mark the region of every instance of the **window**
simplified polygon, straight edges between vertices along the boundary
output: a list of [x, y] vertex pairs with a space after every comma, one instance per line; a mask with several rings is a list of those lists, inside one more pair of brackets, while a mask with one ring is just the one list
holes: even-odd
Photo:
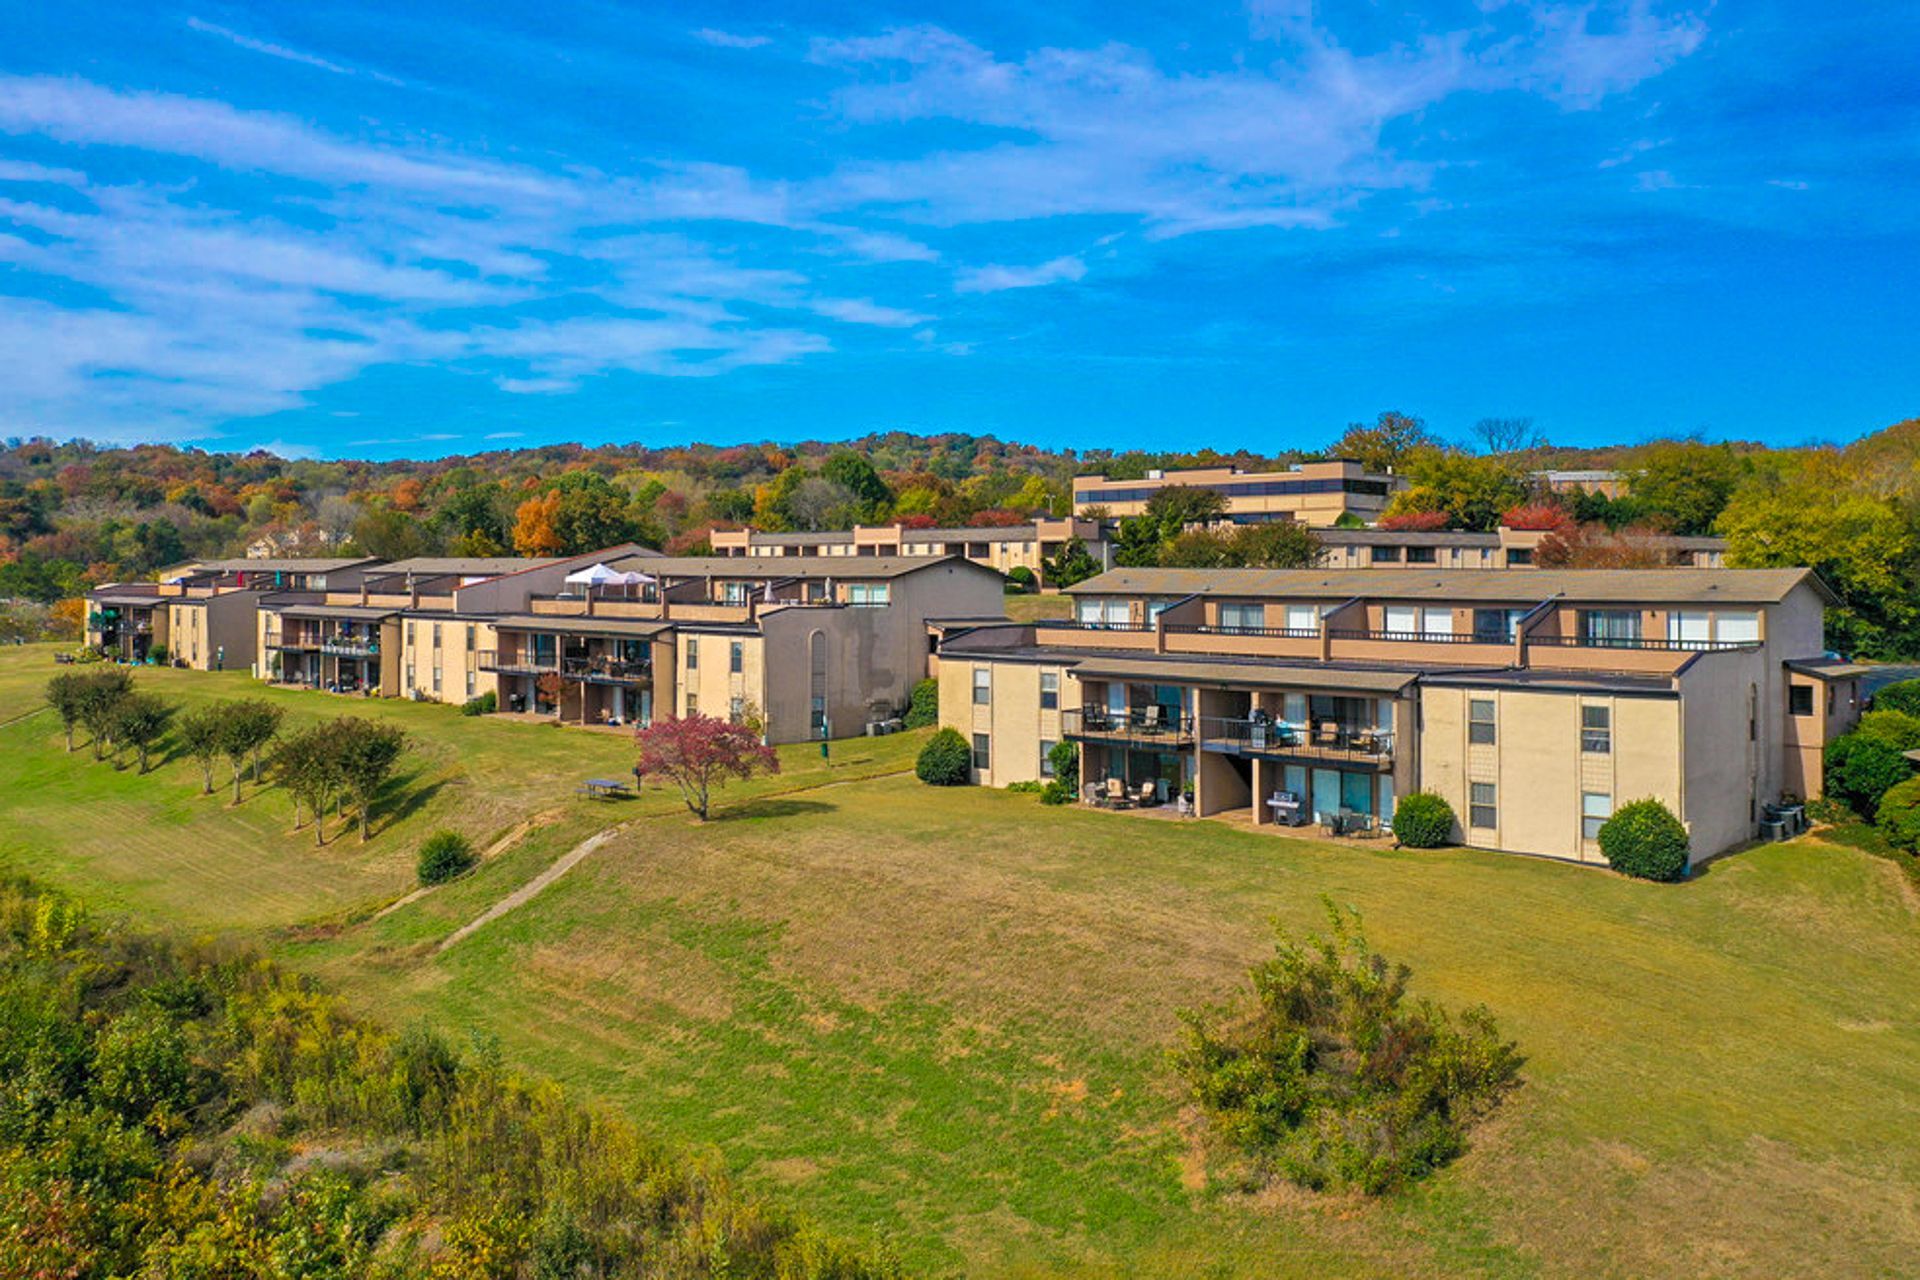
[[1436, 548], [1432, 546], [1408, 546], [1406, 550], [1406, 563], [1410, 565], [1421, 564], [1437, 564]]
[[442, 688], [442, 667], [436, 663], [432, 668], [432, 688], [435, 693], [439, 693]]
[[735, 641], [730, 643], [729, 656], [729, 669], [732, 674], [741, 674], [744, 669], [744, 642]]
[[470, 652], [474, 651], [476, 647], [477, 635], [477, 627], [470, 624], [465, 627], [465, 647]]
[[731, 697], [729, 701], [729, 721], [737, 725], [742, 721], [744, 713], [744, 698], [736, 695]]
[[1798, 717], [1812, 716], [1814, 712], [1814, 690], [1811, 685], [1789, 685], [1789, 714]]
[[1399, 563], [1401, 559], [1401, 548], [1397, 546], [1373, 546], [1370, 553], [1370, 561], [1374, 564], [1382, 564]]
[[1451, 609], [1439, 608], [1422, 609], [1414, 606], [1389, 606], [1384, 610], [1385, 631], [1394, 639], [1413, 639], [1439, 637], [1450, 637], [1453, 633], [1453, 618]]
[[442, 624], [436, 622], [432, 624], [432, 647], [437, 650], [441, 647], [442, 639]]
[[[1534, 562], [1534, 548], [1508, 548], [1507, 561], [1510, 566], [1531, 566]], [[1488, 553], [1482, 552], [1483, 558]]]
[[1582, 834], [1585, 841], [1594, 841], [1598, 839], [1600, 828], [1613, 813], [1613, 800], [1611, 795], [1604, 793], [1582, 792]]
[[472, 668], [469, 668], [466, 673], [465, 680], [465, 692], [467, 697], [471, 699], [476, 695], [476, 675]]
[[691, 718], [699, 713], [698, 696], [694, 691], [688, 690], [685, 697], [685, 716]]
[[416, 641], [415, 625], [413, 621], [409, 620], [406, 625], [406, 645], [411, 648], [415, 645]]
[[1221, 630], [1232, 632], [1246, 632], [1262, 630], [1265, 626], [1265, 607], [1258, 604], [1223, 604], [1219, 605], [1219, 623]]
[[1130, 616], [1127, 601], [1118, 599], [1102, 600], [1096, 599], [1084, 600], [1077, 602], [1077, 621], [1083, 625], [1098, 627], [1124, 627], [1129, 624]]
[[1469, 824], [1475, 828], [1492, 829], [1497, 827], [1497, 795], [1495, 783], [1476, 783], [1470, 784]]
[[1042, 777], [1051, 778], [1056, 776], [1051, 758], [1051, 752], [1057, 742], [1051, 740], [1041, 739], [1039, 743], [1040, 757], [1040, 773]]
[[1512, 641], [1515, 637], [1523, 611], [1518, 609], [1474, 609], [1473, 614], [1473, 634], [1476, 641], [1488, 643], [1503, 643]]
[[977, 770], [984, 771], [990, 769], [990, 744], [989, 735], [975, 733], [972, 737], [972, 765]]
[[1609, 754], [1611, 749], [1610, 707], [1605, 706], [1586, 705], [1581, 708], [1581, 749], [1583, 753], [1598, 754]]
[[885, 583], [855, 583], [848, 586], [848, 601], [850, 605], [866, 607], [883, 606], [889, 603], [890, 585]]
[[1584, 610], [1579, 614], [1582, 639], [1586, 644], [1599, 647], [1630, 647], [1639, 641], [1641, 634], [1641, 614], [1634, 610]]
[[1397, 637], [1403, 636], [1410, 638], [1416, 635], [1420, 631], [1419, 609], [1408, 606], [1389, 606], [1384, 610], [1385, 631]]
[[1317, 631], [1319, 624], [1319, 605], [1286, 605], [1285, 610], [1285, 625], [1288, 630]]
[[1428, 638], [1441, 637], [1451, 637], [1453, 633], [1453, 615], [1451, 609], [1424, 609], [1422, 633]]
[[1059, 692], [1059, 672], [1043, 671], [1040, 675], [1040, 706], [1042, 710], [1053, 710], [1058, 708]]
[[410, 662], [405, 666], [405, 685], [410, 694], [415, 687], [416, 681], [416, 674], [414, 664]]
[[694, 670], [698, 668], [698, 639], [689, 637], [686, 642], [685, 653], [685, 665], [688, 670]]
[[1494, 745], [1497, 739], [1496, 722], [1496, 705], [1494, 699], [1469, 699], [1469, 740], [1471, 744]]
[[975, 665], [972, 672], [973, 690], [973, 704], [978, 705], [989, 705], [991, 700], [991, 667], [984, 665]]
[[1704, 646], [1711, 638], [1711, 616], [1703, 611], [1691, 611], [1673, 610], [1668, 615], [1667, 637], [1670, 642], [1682, 647]]
[[1760, 639], [1758, 613], [1750, 611], [1720, 612], [1716, 618], [1716, 639], [1723, 643], [1758, 643]]

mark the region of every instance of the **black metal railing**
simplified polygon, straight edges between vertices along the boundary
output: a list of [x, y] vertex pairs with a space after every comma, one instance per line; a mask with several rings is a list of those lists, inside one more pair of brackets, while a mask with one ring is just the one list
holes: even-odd
[[1495, 639], [1484, 633], [1471, 632], [1467, 633], [1360, 629], [1341, 628], [1328, 631], [1333, 639], [1368, 640], [1414, 643], [1467, 644], [1497, 644], [1508, 642]]
[[1134, 632], [1152, 632], [1156, 629], [1154, 623], [1084, 621], [1076, 619], [1040, 619], [1035, 622], [1035, 627], [1042, 628], [1093, 631]]
[[1165, 630], [1169, 633], [1194, 634], [1237, 635], [1303, 639], [1317, 639], [1321, 633], [1319, 627], [1275, 627], [1210, 624], [1166, 623]]
[[651, 672], [651, 662], [645, 659], [630, 660], [599, 656], [571, 657], [561, 659], [561, 674], [567, 678], [595, 682], [627, 683], [649, 679]]
[[334, 637], [322, 641], [319, 647], [322, 653], [332, 656], [363, 658], [379, 657], [380, 652], [379, 642], [375, 639], [342, 637]]
[[559, 671], [559, 661], [557, 656], [544, 656], [532, 653], [503, 652], [492, 649], [480, 649], [477, 653], [479, 670], [505, 673], [538, 675]]
[[1177, 708], [1154, 705], [1117, 710], [1095, 705], [1061, 711], [1062, 732], [1065, 737], [1174, 746], [1190, 745], [1193, 739], [1191, 718], [1183, 716]]
[[290, 636], [269, 634], [266, 640], [266, 647], [273, 650], [300, 652], [317, 651], [322, 647], [318, 636], [309, 636], [296, 633]]
[[1304, 760], [1366, 764], [1372, 766], [1389, 765], [1394, 757], [1394, 733], [1369, 727], [1326, 722], [1310, 726], [1294, 725], [1279, 721], [1202, 716], [1199, 727], [1201, 744], [1205, 749], [1236, 754], [1282, 757]]
[[1696, 640], [1631, 637], [1535, 635], [1528, 637], [1527, 644], [1546, 647], [1565, 647], [1685, 652], [1745, 650], [1760, 648], [1760, 640], [1742, 641]]

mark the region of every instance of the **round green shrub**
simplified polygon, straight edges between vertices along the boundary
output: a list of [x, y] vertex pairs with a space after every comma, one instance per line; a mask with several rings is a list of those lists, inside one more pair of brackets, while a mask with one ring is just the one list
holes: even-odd
[[1827, 795], [1845, 804], [1857, 814], [1870, 820], [1874, 817], [1881, 798], [1891, 787], [1913, 776], [1913, 767], [1898, 748], [1879, 738], [1855, 732], [1840, 736], [1826, 747], [1824, 763], [1825, 788]]
[[904, 719], [905, 726], [910, 729], [930, 727], [938, 723], [938, 681], [929, 677], [918, 682], [912, 690], [909, 706]]
[[1891, 844], [1910, 853], [1920, 853], [1920, 775], [1901, 782], [1888, 789], [1880, 799], [1876, 820], [1880, 829]]
[[116, 1019], [101, 1034], [96, 1043], [92, 1084], [96, 1099], [129, 1123], [144, 1123], [157, 1112], [178, 1117], [192, 1101], [192, 1065], [188, 1047], [181, 1029], [159, 1009], [137, 1009]]
[[1408, 847], [1422, 849], [1440, 847], [1450, 841], [1455, 821], [1455, 815], [1449, 803], [1439, 795], [1425, 791], [1408, 794], [1399, 800], [1392, 818], [1392, 829], [1399, 843]]
[[418, 865], [418, 878], [422, 885], [435, 885], [451, 880], [469, 869], [477, 860], [469, 841], [457, 832], [442, 830], [431, 835], [422, 845]]
[[1040, 803], [1044, 805], [1062, 805], [1070, 803], [1074, 798], [1074, 791], [1069, 785], [1058, 779], [1053, 779], [1046, 782], [1040, 792]]
[[1006, 594], [1019, 594], [1032, 593], [1038, 589], [1038, 578], [1032, 569], [1025, 566], [1016, 566], [1008, 571], [1005, 587]]
[[1053, 776], [1070, 789], [1077, 785], [1079, 774], [1079, 752], [1077, 744], [1068, 740], [1062, 740], [1055, 743], [1048, 751], [1047, 760]]
[[925, 783], [936, 786], [966, 786], [971, 780], [972, 753], [968, 742], [956, 730], [944, 728], [937, 731], [923, 748], [916, 762], [916, 775]]
[[1903, 752], [1920, 748], [1920, 717], [1903, 710], [1879, 708], [1863, 714], [1853, 732]]
[[1920, 679], [1910, 679], [1887, 685], [1877, 691], [1872, 698], [1872, 705], [1875, 710], [1890, 710], [1903, 712], [1920, 718]]
[[1619, 808], [1599, 829], [1598, 840], [1603, 854], [1614, 869], [1626, 875], [1649, 880], [1667, 882], [1679, 880], [1685, 876], [1690, 858], [1690, 841], [1684, 826], [1660, 800], [1650, 798], [1632, 802]]

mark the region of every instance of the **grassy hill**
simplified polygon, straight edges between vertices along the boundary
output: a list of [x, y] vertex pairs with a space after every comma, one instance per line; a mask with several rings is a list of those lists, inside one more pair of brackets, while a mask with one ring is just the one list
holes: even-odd
[[[317, 851], [278, 792], [201, 799], [195, 764], [175, 759], [146, 779], [63, 753], [53, 717], [28, 713], [52, 663], [33, 649], [0, 652], [0, 860], [142, 917], [246, 934], [350, 992], [360, 1009], [398, 1024], [419, 1015], [496, 1037], [505, 1055], [686, 1144], [717, 1147], [750, 1184], [776, 1190], [848, 1234], [888, 1237], [921, 1270], [986, 1275], [1671, 1277], [1907, 1274], [1920, 1241], [1920, 902], [1892, 865], [1810, 839], [1732, 857], [1683, 887], [1650, 886], [1575, 867], [1470, 851], [1357, 851], [1205, 823], [1039, 808], [1029, 795], [924, 789], [905, 774], [918, 736], [787, 751], [787, 773], [729, 793], [721, 820], [695, 825], [664, 792], [618, 806], [575, 799], [578, 778], [626, 768], [621, 739], [458, 715], [443, 707], [274, 693], [299, 713], [395, 716], [419, 744], [410, 779], [371, 845], [348, 835]], [[1416, 991], [1451, 1002], [1485, 1001], [1526, 1053], [1525, 1084], [1459, 1162], [1417, 1189], [1375, 1204], [1214, 1186], [1164, 1060], [1180, 1008], [1225, 994], [1267, 945], [1269, 920], [1314, 927], [1323, 894], [1361, 908], [1377, 946], [1414, 966]], [[497, 850], [474, 875], [376, 917], [409, 886], [413, 846], [436, 825], [456, 825]], [[449, 948], [441, 943], [595, 830], [619, 829], [543, 893]], [[245, 678], [158, 671], [141, 680], [181, 698], [240, 692]]]

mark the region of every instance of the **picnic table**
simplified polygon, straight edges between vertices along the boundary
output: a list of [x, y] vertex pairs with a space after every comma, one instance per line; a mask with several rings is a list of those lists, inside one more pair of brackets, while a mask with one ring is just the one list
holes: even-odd
[[579, 791], [589, 797], [603, 799], [618, 798], [632, 795], [632, 790], [629, 784], [623, 781], [610, 779], [595, 778], [587, 780], [581, 784]]

